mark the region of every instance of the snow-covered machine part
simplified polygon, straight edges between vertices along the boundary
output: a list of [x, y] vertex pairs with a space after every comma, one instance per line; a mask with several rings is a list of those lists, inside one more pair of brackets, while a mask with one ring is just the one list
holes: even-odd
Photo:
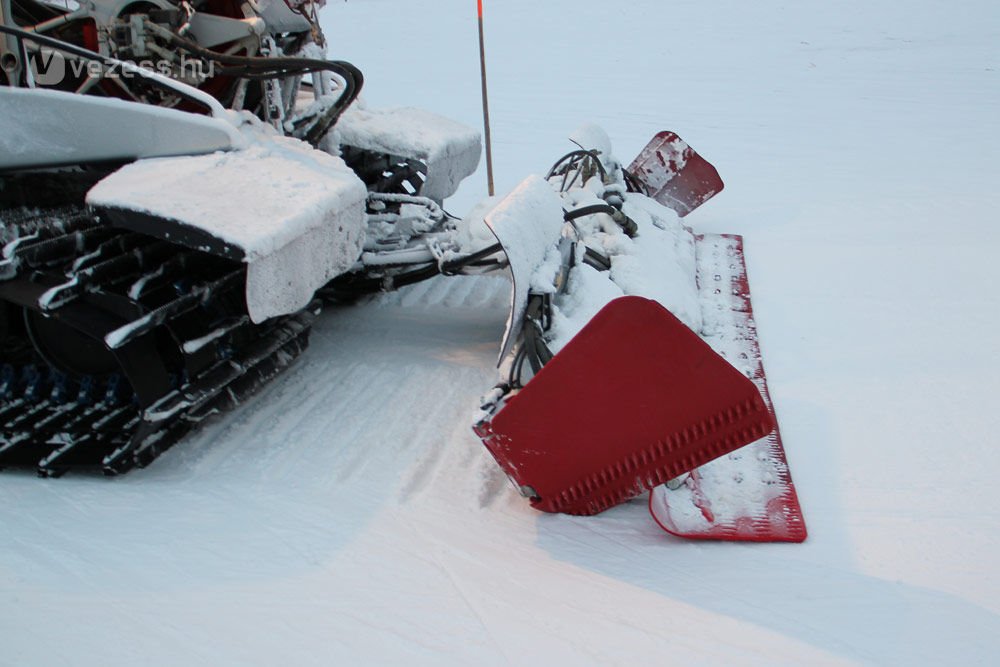
[[484, 221], [500, 243], [511, 269], [512, 283], [511, 307], [500, 348], [500, 362], [508, 356], [515, 341], [515, 337], [522, 329], [532, 286], [531, 278], [535, 270], [543, 264], [547, 253], [560, 237], [564, 223], [562, 216], [562, 200], [545, 180], [533, 175], [521, 183], [486, 216]]
[[407, 141], [383, 141], [376, 150], [338, 144], [334, 126], [362, 89], [363, 75], [349, 63], [326, 60], [312, 2], [297, 3], [293, 16], [272, 4], [123, 3], [116, 0], [92, 0], [69, 9], [33, 0], [0, 0], [2, 136], [5, 169], [0, 170], [0, 467], [28, 465], [47, 477], [83, 467], [114, 475], [148, 463], [206, 418], [232, 407], [292, 363], [304, 351], [320, 302], [313, 297], [321, 286], [327, 297], [340, 300], [445, 273], [481, 272], [502, 267], [498, 246], [463, 255], [455, 242], [456, 226], [437, 202], [475, 168], [474, 131], [427, 116], [422, 136]]
[[340, 140], [343, 145], [390, 156], [401, 156], [421, 161], [426, 166], [425, 180], [420, 191], [423, 196], [439, 202], [454, 194], [462, 180], [474, 173], [478, 166], [482, 150], [480, 133], [465, 125], [421, 109], [409, 108], [378, 110], [363, 108], [358, 103], [346, 111], [336, 125]]
[[311, 3], [305, 2], [289, 2], [285, 0], [260, 0], [256, 3], [260, 13], [267, 25], [272, 31], [280, 33], [299, 33], [311, 30], [312, 26], [306, 14]]
[[366, 232], [365, 202], [368, 195], [364, 183], [338, 158], [316, 150], [297, 140], [261, 134], [246, 150], [198, 156], [143, 160], [129, 164], [97, 183], [85, 199], [114, 225], [235, 259], [247, 263], [246, 300], [251, 320], [256, 323], [305, 308], [319, 288], [354, 265], [361, 254]]
[[[281, 28], [268, 25], [257, 4], [207, 3], [196, 10], [193, 4], [168, 2], [130, 3], [119, 0], [90, 0], [72, 9], [32, 0], [3, 0], [0, 5], [5, 20], [0, 28], [5, 40], [0, 43], [1, 83], [16, 88], [49, 88], [95, 96], [118, 98], [189, 111], [207, 104], [216, 117], [224, 108], [249, 111], [282, 132], [319, 146], [345, 109], [356, 100], [363, 85], [363, 74], [349, 62], [325, 60], [322, 33], [315, 21], [315, 8], [311, 2], [301, 3], [298, 22], [279, 21]], [[313, 102], [303, 104], [305, 92]]]
[[635, 296], [624, 296], [610, 302], [517, 393], [510, 398], [496, 416], [476, 429], [500, 465], [539, 510], [594, 515], [767, 434], [774, 426], [755, 385], [715, 353], [704, 341], [655, 301]]
[[664, 530], [680, 537], [717, 540], [802, 542], [808, 537], [804, 518], [786, 458], [772, 401], [770, 397], [758, 342], [746, 271], [742, 239], [737, 235], [707, 235], [698, 236], [698, 277], [705, 319], [704, 335], [707, 343], [755, 384], [775, 423], [775, 428], [765, 437], [701, 467], [670, 485], [657, 486], [650, 494], [649, 506], [654, 519]]
[[266, 34], [267, 25], [263, 19], [257, 17], [240, 19], [214, 15], [203, 12], [196, 12], [188, 19], [188, 31], [200, 45], [209, 48], [213, 48]]
[[642, 185], [647, 194], [660, 203], [675, 210], [682, 218], [723, 190], [724, 184], [715, 167], [701, 156], [674, 132], [662, 131], [653, 137], [630, 165], [629, 171]]
[[[47, 477], [80, 467], [116, 474], [146, 464], [206, 418], [236, 404], [287, 366], [305, 349], [314, 312], [305, 310], [255, 326], [248, 320], [243, 297], [246, 270], [240, 263], [133, 232], [103, 225], [79, 202], [57, 207], [0, 209], [0, 353], [0, 466], [31, 466]], [[66, 180], [32, 174], [0, 177], [6, 190], [29, 193], [35, 199], [65, 197]]]
[[[527, 230], [548, 229], [552, 212], [541, 206], [514, 206], [525, 197], [517, 191], [497, 207], [517, 211], [518, 222], [494, 230], [510, 258], [516, 293], [526, 292], [514, 343], [504, 347], [500, 384], [486, 398], [475, 431], [522, 494], [539, 510], [593, 514], [655, 488], [654, 508], [662, 526], [682, 533], [671, 521], [664, 483], [688, 479], [688, 487], [728, 460], [752, 459], [758, 466], [783, 473], [740, 479], [748, 500], [740, 509], [754, 515], [756, 540], [786, 540], [790, 523], [806, 535], [797, 500], [778, 509], [771, 498], [795, 498], [776, 431], [773, 410], [762, 391], [763, 374], [749, 307], [749, 292], [742, 266], [742, 247], [719, 260], [714, 236], [696, 235], [677, 217], [694, 209], [675, 210], [649, 197], [662, 194], [661, 183], [686, 183], [682, 172], [694, 161], [658, 160], [665, 132], [654, 138], [639, 175], [621, 167], [604, 132], [589, 125], [573, 135], [581, 150], [571, 152], [550, 170], [547, 188], [562, 195], [561, 237], [529, 271], [521, 260]], [[724, 502], [725, 484], [696, 487], [699, 510]], [[698, 206], [708, 199], [697, 194], [674, 191], [675, 200]], [[737, 539], [740, 531], [714, 531], [720, 539]], [[759, 363], [752, 370], [741, 365], [754, 352]], [[770, 446], [746, 452], [746, 446], [764, 440]]]
[[104, 161], [130, 161], [141, 158], [199, 154], [231, 150], [241, 145], [241, 138], [236, 128], [225, 120], [116, 99], [77, 95], [57, 90], [23, 89], [0, 86], [0, 115], [4, 120], [4, 130], [0, 135], [0, 170], [52, 167]]

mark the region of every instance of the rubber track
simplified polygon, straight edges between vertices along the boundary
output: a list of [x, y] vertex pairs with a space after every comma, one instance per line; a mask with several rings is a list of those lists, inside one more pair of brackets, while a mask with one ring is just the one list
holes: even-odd
[[[236, 404], [288, 366], [306, 349], [315, 308], [257, 325], [251, 323], [244, 307], [245, 270], [242, 265], [144, 236], [103, 226], [83, 208], [71, 207], [47, 211], [0, 211], [0, 307], [7, 310], [0, 328], [0, 467], [34, 467], [41, 476], [57, 476], [74, 469], [99, 470], [111, 476], [146, 465], [205, 419]], [[18, 326], [25, 312], [70, 323], [96, 341], [115, 329], [125, 358], [131, 346], [146, 356], [133, 352], [131, 367], [100, 376], [70, 374], [51, 367]], [[108, 301], [135, 309], [131, 317], [101, 310]], [[74, 311], [97, 314], [81, 321]], [[149, 324], [149, 313], [157, 315], [155, 326]], [[145, 378], [167, 378], [158, 385]]]

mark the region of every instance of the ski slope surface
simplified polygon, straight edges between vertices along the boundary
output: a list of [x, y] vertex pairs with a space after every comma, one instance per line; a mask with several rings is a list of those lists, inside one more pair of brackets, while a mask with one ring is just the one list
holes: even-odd
[[[469, 428], [481, 395], [493, 386], [510, 285], [502, 276], [439, 280], [322, 315], [305, 356], [286, 374], [229, 416], [211, 423], [148, 467], [115, 480], [77, 475], [46, 481], [18, 471], [0, 473], [0, 665], [226, 665], [781, 664], [990, 665], [1000, 660], [1000, 412], [1000, 301], [992, 274], [1000, 248], [1000, 8], [993, 0], [801, 2], [486, 0], [486, 23], [498, 192], [504, 193], [572, 148], [564, 137], [585, 120], [603, 125], [627, 162], [658, 129], [673, 129], [719, 168], [727, 190], [686, 219], [697, 231], [743, 233], [764, 364], [810, 536], [803, 545], [685, 542], [660, 531], [640, 499], [595, 517], [541, 515], [516, 494]], [[475, 4], [469, 0], [330, 2], [323, 15], [332, 57], [353, 61], [365, 72], [370, 107], [421, 106], [475, 126], [480, 120]], [[461, 215], [485, 195], [485, 167], [446, 206]]]

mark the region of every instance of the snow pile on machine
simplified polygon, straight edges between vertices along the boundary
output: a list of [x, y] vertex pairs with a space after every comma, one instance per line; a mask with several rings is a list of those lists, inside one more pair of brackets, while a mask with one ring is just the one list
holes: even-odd
[[205, 230], [205, 243], [222, 242], [226, 252], [247, 263], [246, 300], [250, 318], [256, 323], [307, 307], [318, 289], [353, 266], [364, 247], [366, 186], [340, 159], [289, 138], [274, 136], [252, 118], [241, 125], [244, 146], [239, 150], [194, 156], [167, 157], [137, 161], [106, 177], [88, 192], [86, 202], [122, 226], [136, 227], [146, 220], [149, 227], [164, 226], [157, 221], [172, 220], [190, 230]]
[[[524, 182], [484, 219], [510, 258], [514, 283], [511, 314], [500, 362], [503, 381], [489, 398], [475, 430], [513, 482], [538, 510], [592, 515], [652, 489], [650, 510], [663, 528], [677, 535], [722, 539], [802, 541], [805, 537], [804, 523], [782, 450], [757, 348], [740, 238], [731, 236], [696, 235], [679, 220], [723, 188], [715, 170], [675, 135], [661, 132], [626, 171], [613, 156], [606, 134], [591, 126], [574, 134], [580, 148], [555, 166], [546, 181], [534, 176]], [[544, 238], [548, 251], [537, 251]]]

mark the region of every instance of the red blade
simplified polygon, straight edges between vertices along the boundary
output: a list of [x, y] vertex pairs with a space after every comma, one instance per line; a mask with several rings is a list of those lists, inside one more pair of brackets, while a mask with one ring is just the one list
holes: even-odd
[[657, 134], [639, 154], [630, 166], [629, 171], [646, 189], [650, 197], [677, 212], [682, 218], [724, 189], [724, 184], [716, 169], [673, 132], [664, 131]]
[[[801, 542], [807, 538], [805, 522], [786, 459], [778, 427], [768, 436], [700, 468], [679, 488], [656, 487], [650, 495], [650, 510], [655, 520], [667, 532], [686, 538], [768, 542], [774, 541]], [[737, 236], [706, 235], [698, 238], [699, 288], [704, 301], [711, 302], [714, 307], [706, 309], [712, 319], [705, 324], [714, 333], [708, 339], [715, 349], [753, 380], [773, 417], [774, 409], [767, 389], [750, 298], [741, 238]]]
[[774, 428], [771, 417], [755, 385], [709, 347], [704, 341], [658, 303], [641, 297], [622, 297], [608, 304], [518, 393], [489, 421], [478, 424], [475, 431], [516, 485], [533, 489], [532, 505], [543, 511], [582, 514], [596, 514], [766, 435]]

